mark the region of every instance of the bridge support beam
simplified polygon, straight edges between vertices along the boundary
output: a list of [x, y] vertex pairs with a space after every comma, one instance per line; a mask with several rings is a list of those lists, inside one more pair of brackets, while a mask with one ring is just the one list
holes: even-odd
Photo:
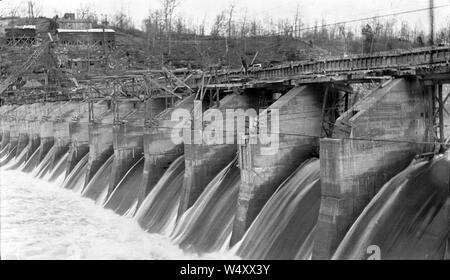
[[364, 208], [383, 185], [394, 176], [407, 167], [416, 154], [429, 151], [434, 147], [423, 143], [432, 140], [432, 106], [430, 94], [416, 81], [410, 81], [403, 79], [392, 80], [388, 85], [374, 91], [339, 118], [336, 123], [333, 134], [333, 139], [321, 139], [320, 145], [321, 183], [322, 193], [320, 213], [317, 228], [313, 253], [313, 259], [330, 259], [342, 239]]
[[320, 86], [301, 86], [293, 89], [283, 96], [269, 108], [273, 113], [278, 112], [279, 116], [279, 133], [273, 130], [269, 132], [274, 137], [270, 144], [263, 145], [258, 138], [254, 144], [245, 144], [239, 148], [239, 165], [241, 169], [241, 178], [242, 182], [238, 198], [237, 214], [234, 221], [231, 245], [239, 241], [269, 199], [280, 185], [301, 163], [310, 158], [319, 145], [318, 141], [321, 131], [322, 103], [324, 88]]

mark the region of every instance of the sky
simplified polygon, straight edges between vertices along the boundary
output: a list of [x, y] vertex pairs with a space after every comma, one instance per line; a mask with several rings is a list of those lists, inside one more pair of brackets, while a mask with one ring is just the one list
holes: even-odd
[[[429, 0], [180, 0], [181, 2], [175, 13], [183, 16], [194, 24], [200, 24], [205, 18], [207, 26], [211, 26], [217, 13], [225, 9], [232, 3], [236, 4], [236, 16], [243, 16], [246, 12], [249, 18], [255, 17], [262, 20], [271, 17], [275, 19], [294, 18], [298, 5], [302, 19], [306, 25], [313, 26], [315, 21], [323, 18], [328, 24], [348, 20], [376, 16], [429, 7]], [[156, 9], [160, 7], [160, 0], [35, 0], [41, 7], [43, 16], [52, 16], [57, 12], [60, 16], [66, 12], [75, 12], [81, 5], [88, 5], [101, 14], [113, 15], [118, 10], [122, 9], [132, 17], [137, 28], [141, 27], [141, 22], [148, 14], [150, 9]], [[412, 26], [418, 26], [428, 31], [429, 23], [428, 10], [405, 15], [397, 16], [397, 22], [406, 21]], [[435, 15], [437, 28], [446, 26], [450, 20], [450, 6], [436, 9]], [[26, 0], [0, 0], [0, 12], [21, 4], [24, 9], [26, 6]], [[450, 0], [435, 0], [435, 6], [450, 5]]]

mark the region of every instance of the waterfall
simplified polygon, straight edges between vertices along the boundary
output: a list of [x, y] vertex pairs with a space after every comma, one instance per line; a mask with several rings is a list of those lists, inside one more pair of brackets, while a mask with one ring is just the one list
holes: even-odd
[[17, 146], [11, 147], [10, 145], [10, 149], [8, 153], [0, 162], [0, 167], [4, 166], [10, 162], [15, 156], [17, 148]]
[[139, 189], [142, 179], [144, 164], [144, 157], [142, 157], [127, 172], [112, 193], [104, 205], [105, 208], [111, 209], [115, 211], [118, 215], [124, 215], [128, 212], [129, 216], [130, 215], [134, 214], [134, 211], [129, 212], [130, 209], [137, 205]]
[[81, 192], [82, 189], [84, 185], [85, 176], [87, 171], [87, 165], [89, 154], [88, 152], [76, 165], [70, 173], [65, 180], [63, 184], [63, 188], [68, 189], [70, 189], [76, 192]]
[[39, 178], [42, 179], [45, 175], [51, 171], [53, 162], [53, 158], [56, 151], [56, 147], [54, 146], [52, 146], [35, 170], [34, 175]]
[[8, 153], [10, 146], [9, 142], [0, 152], [0, 159], [4, 159], [2, 158], [5, 157]]
[[53, 182], [57, 180], [60, 176], [64, 174], [66, 167], [69, 154], [67, 151], [59, 160], [56, 164], [48, 179], [49, 182]]
[[8, 170], [15, 170], [19, 168], [22, 164], [26, 162], [26, 158], [28, 153], [29, 147], [27, 146], [22, 151], [21, 150], [19, 155], [18, 156], [16, 152], [16, 157], [10, 161], [7, 165], [5, 163], [5, 169]]
[[183, 249], [200, 253], [209, 253], [219, 250], [226, 245], [229, 237], [231, 235], [237, 203], [238, 194], [240, 183], [240, 170], [237, 164], [237, 159], [234, 159], [231, 163], [218, 174], [205, 189], [194, 205], [184, 213], [184, 215], [180, 218], [176, 228], [173, 234], [174, 241], [180, 245]]
[[446, 239], [449, 233], [449, 229], [444, 204], [449, 195], [450, 154], [438, 156], [428, 162], [413, 162], [409, 167], [385, 184], [379, 192], [367, 206], [348, 232], [335, 253], [333, 259], [368, 259], [368, 248], [374, 245], [379, 247], [381, 259], [442, 259]]
[[[107, 193], [109, 186], [109, 179], [111, 172], [112, 164], [114, 159], [114, 155], [112, 155], [98, 170], [84, 189], [81, 196], [92, 199], [97, 202], [100, 202], [101, 195], [104, 193], [108, 194]], [[102, 205], [105, 201], [101, 201]]]
[[41, 151], [41, 147], [38, 147], [30, 157], [24, 165], [24, 166], [22, 169], [23, 172], [27, 173], [31, 173], [36, 168], [39, 163], [39, 156]]
[[277, 191], [267, 203], [250, 227], [242, 240], [238, 245], [237, 255], [245, 259], [308, 259], [311, 255], [313, 242], [312, 238], [319, 213], [321, 192], [319, 179], [320, 173], [319, 159], [310, 159], [303, 163], [287, 180], [282, 183]]
[[135, 218], [143, 229], [149, 232], [156, 233], [170, 233], [175, 225], [182, 189], [183, 179], [185, 167], [184, 162], [184, 156], [181, 156], [172, 163], [156, 185], [143, 202], [135, 214]]

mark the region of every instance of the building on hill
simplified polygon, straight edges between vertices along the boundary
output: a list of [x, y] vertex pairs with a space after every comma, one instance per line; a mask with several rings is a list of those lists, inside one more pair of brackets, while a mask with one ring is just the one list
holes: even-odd
[[100, 28], [96, 29], [66, 29], [58, 28], [57, 31], [57, 37], [60, 44], [67, 45], [95, 45], [102, 46], [105, 44], [111, 48], [115, 46], [115, 31], [112, 29], [104, 29]]
[[57, 21], [58, 28], [63, 29], [81, 30], [86, 29], [91, 29], [92, 27], [92, 23], [90, 20], [80, 19], [75, 19], [71, 17], [67, 17], [69, 18], [59, 18]]
[[36, 43], [36, 39], [37, 35], [36, 30], [36, 26], [34, 25], [26, 25], [24, 26], [17, 26], [5, 28], [5, 34], [7, 46], [8, 45], [12, 46], [17, 45], [32, 45]]

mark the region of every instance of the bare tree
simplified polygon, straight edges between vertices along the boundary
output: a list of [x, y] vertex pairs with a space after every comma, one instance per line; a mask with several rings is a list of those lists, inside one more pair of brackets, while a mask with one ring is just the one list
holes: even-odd
[[199, 27], [199, 32], [200, 36], [205, 36], [205, 30], [206, 26], [205, 28], [206, 22], [206, 13], [203, 18], [202, 22]]
[[245, 53], [247, 49], [246, 42], [246, 36], [248, 32], [247, 23], [247, 14], [248, 10], [246, 9], [243, 17], [241, 29], [241, 40], [242, 38], [243, 49], [244, 53]]
[[133, 28], [134, 28], [132, 20], [129, 16], [122, 11], [119, 11], [114, 15], [113, 20], [113, 25], [118, 28], [124, 30], [129, 30]]
[[92, 22], [97, 22], [98, 18], [98, 17], [94, 9], [88, 4], [82, 5], [84, 4], [80, 3], [80, 7], [77, 10], [77, 15], [79, 19], [88, 20]]
[[302, 25], [300, 17], [300, 5], [298, 4], [297, 3], [296, 10], [294, 18], [294, 37], [298, 37], [302, 36], [300, 34], [301, 25]]
[[232, 32], [232, 25], [234, 12], [236, 5], [235, 3], [231, 3], [228, 10], [228, 18], [227, 23], [228, 21], [228, 27], [227, 31], [228, 33], [228, 37], [231, 38]]
[[222, 36], [221, 35], [224, 29], [225, 19], [225, 14], [223, 11], [217, 15], [215, 21], [211, 30], [211, 36], [216, 37]]
[[27, 1], [28, 11], [28, 17], [31, 18], [39, 17], [41, 14], [41, 7], [36, 3], [37, 2], [33, 0], [29, 0]]
[[150, 41], [152, 41], [152, 48], [154, 49], [156, 46], [157, 37], [160, 35], [164, 27], [163, 25], [164, 25], [162, 21], [162, 14], [160, 10], [155, 10], [157, 11], [150, 11], [148, 16], [144, 21], [144, 28], [147, 34], [148, 45], [150, 46]]
[[228, 61], [229, 45], [229, 41], [231, 38], [232, 32], [232, 28], [233, 18], [234, 12], [236, 5], [235, 3], [231, 3], [227, 12], [228, 19], [227, 20], [227, 30], [228, 36], [225, 37], [226, 48], [225, 52], [225, 56], [227, 59]]
[[181, 2], [181, 0], [160, 0], [162, 5], [162, 9], [164, 18], [164, 26], [166, 34], [168, 41], [168, 53], [170, 56], [171, 52], [171, 41], [172, 23], [173, 15], [176, 8]]
[[9, 16], [10, 17], [15, 18], [19, 16], [20, 12], [19, 13], [20, 9], [20, 5], [15, 5], [17, 6], [13, 6], [7, 10], [4, 11], [5, 15]]

